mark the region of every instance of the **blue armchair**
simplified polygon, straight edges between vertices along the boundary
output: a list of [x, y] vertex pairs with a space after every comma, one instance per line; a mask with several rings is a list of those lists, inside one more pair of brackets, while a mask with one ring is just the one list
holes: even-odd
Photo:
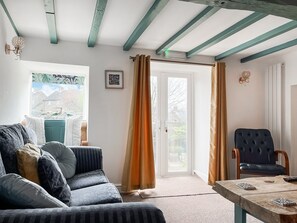
[[[274, 150], [274, 145], [272, 137], [270, 131], [266, 129], [249, 129], [239, 128], [241, 129], [236, 129], [234, 137], [235, 147], [232, 151], [232, 158], [236, 160], [236, 178], [239, 179], [241, 174], [262, 175], [270, 176], [277, 175], [289, 175], [289, 161], [288, 156], [286, 152], [281, 150]], [[279, 154], [283, 156], [284, 160], [284, 166], [277, 164], [278, 158]]]

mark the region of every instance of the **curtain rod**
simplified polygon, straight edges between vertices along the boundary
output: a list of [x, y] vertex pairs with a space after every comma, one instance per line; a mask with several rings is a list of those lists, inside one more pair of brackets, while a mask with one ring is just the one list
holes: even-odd
[[[196, 62], [184, 61], [171, 60], [159, 59], [151, 58], [151, 61], [163, 62], [172, 63], [188, 64], [196, 65], [207, 66], [215, 66], [215, 64], [201, 63]], [[130, 60], [131, 59], [134, 61], [136, 57], [130, 56]]]

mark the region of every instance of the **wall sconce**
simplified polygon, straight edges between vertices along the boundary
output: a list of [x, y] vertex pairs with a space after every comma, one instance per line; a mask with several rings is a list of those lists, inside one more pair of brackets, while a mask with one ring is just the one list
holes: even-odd
[[239, 79], [239, 83], [242, 84], [244, 84], [249, 83], [249, 79], [251, 74], [250, 71], [243, 71]]
[[22, 37], [16, 36], [12, 38], [12, 44], [14, 47], [14, 49], [11, 49], [9, 44], [5, 44], [5, 52], [6, 54], [10, 54], [10, 51], [14, 52], [15, 55], [17, 60], [21, 58], [20, 57], [22, 50], [24, 47], [24, 38]]

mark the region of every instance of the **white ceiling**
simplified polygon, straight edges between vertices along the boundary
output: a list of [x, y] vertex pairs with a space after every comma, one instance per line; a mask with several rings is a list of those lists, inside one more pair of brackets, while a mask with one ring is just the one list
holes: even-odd
[[[152, 5], [155, 0], [108, 0], [104, 16], [99, 31], [97, 40], [97, 44], [111, 45], [116, 46], [123, 46], [135, 28]], [[171, 0], [169, 2], [143, 33], [133, 46], [135, 48], [155, 50], [159, 47], [170, 37], [178, 31], [207, 6], [183, 1]], [[59, 41], [74, 41], [86, 43], [86, 48], [95, 9], [96, 0], [55, 0], [55, 9], [57, 33]], [[49, 39], [49, 33], [45, 14], [44, 3], [40, 0], [3, 0], [20, 34], [25, 37], [37, 37]], [[175, 51], [186, 52], [204, 42], [252, 13], [251, 11], [221, 9], [202, 24], [201, 24], [171, 47], [170, 50]], [[199, 53], [199, 55], [215, 56], [290, 21], [289, 19], [269, 15], [235, 34]], [[238, 53], [240, 56], [247, 56], [286, 42], [295, 39], [297, 35], [297, 28], [286, 33]], [[296, 46], [290, 49], [296, 50]]]

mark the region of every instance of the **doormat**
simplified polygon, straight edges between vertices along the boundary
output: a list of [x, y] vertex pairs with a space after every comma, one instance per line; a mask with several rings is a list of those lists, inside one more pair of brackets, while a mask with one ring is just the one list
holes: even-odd
[[185, 194], [181, 194], [165, 195], [159, 195], [155, 193], [151, 193], [139, 192], [139, 194], [140, 198], [144, 199], [157, 198], [161, 198], [178, 197], [194, 196], [209, 195], [213, 195], [218, 193], [215, 192], [211, 192], [199, 193]]

